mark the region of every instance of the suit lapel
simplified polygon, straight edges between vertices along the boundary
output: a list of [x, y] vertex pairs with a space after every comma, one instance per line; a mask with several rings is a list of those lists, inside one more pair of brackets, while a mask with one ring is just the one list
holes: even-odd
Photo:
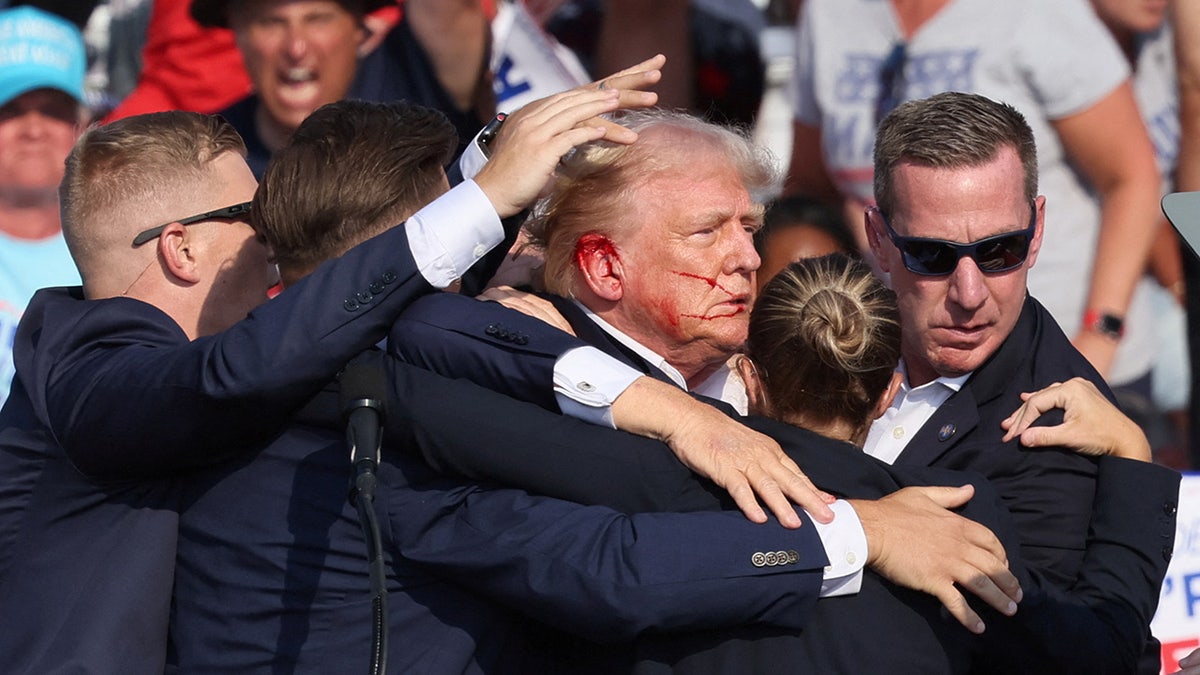
[[971, 434], [980, 423], [980, 410], [998, 400], [1021, 366], [1025, 353], [1037, 339], [1037, 312], [1033, 300], [1027, 296], [1021, 314], [1012, 332], [993, 356], [976, 370], [960, 391], [951, 396], [918, 431], [896, 460], [897, 464], [928, 466], [935, 464], [939, 459]]
[[573, 328], [577, 337], [592, 346], [654, 378], [675, 386], [679, 386], [655, 365], [650, 363], [614, 338], [591, 319], [587, 315], [576, 303], [560, 296], [546, 294], [543, 297], [551, 302]]
[[897, 464], [921, 466], [931, 466], [970, 434], [979, 424], [979, 412], [977, 402], [969, 386], [964, 386], [961, 390], [950, 397], [916, 433], [896, 459]]

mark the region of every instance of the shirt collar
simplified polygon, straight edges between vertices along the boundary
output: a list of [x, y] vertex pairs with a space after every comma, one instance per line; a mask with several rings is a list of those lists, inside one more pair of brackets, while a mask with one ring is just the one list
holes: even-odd
[[615, 339], [652, 365], [658, 368], [680, 387], [686, 391], [689, 387], [679, 371], [671, 365], [660, 355], [649, 349], [601, 318], [577, 300], [574, 303], [594, 322], [603, 330]]
[[899, 363], [897, 369], [903, 376], [902, 387], [902, 393], [906, 394], [911, 391], [922, 390], [928, 387], [941, 386], [945, 387], [956, 393], [960, 391], [973, 372], [973, 371], [963, 375], [952, 377], [941, 376], [923, 385], [916, 387], [912, 387], [909, 382], [905, 361], [902, 357]]

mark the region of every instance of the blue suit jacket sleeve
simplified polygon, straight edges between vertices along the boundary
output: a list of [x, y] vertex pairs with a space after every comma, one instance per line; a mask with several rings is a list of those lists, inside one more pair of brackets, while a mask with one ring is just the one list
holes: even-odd
[[218, 460], [233, 448], [244, 448], [278, 428], [290, 413], [322, 387], [350, 357], [383, 338], [402, 307], [416, 297], [434, 290], [416, 270], [403, 227], [396, 227], [327, 264], [225, 332], [191, 341], [161, 312], [148, 304], [125, 298], [88, 302], [78, 300], [33, 304], [18, 345], [26, 350], [14, 356], [21, 366], [39, 372], [21, 381], [45, 389], [29, 393], [43, 417], [80, 470], [94, 477], [114, 479], [153, 477]]
[[610, 509], [533, 496], [518, 490], [458, 485], [442, 478], [411, 487], [385, 487], [386, 521], [406, 560], [430, 565], [433, 572], [553, 626], [598, 641], [626, 641], [643, 632], [675, 631], [753, 623], [801, 629], [819, 594], [824, 562], [796, 555], [792, 563], [757, 567], [751, 559], [757, 552], [795, 552], [817, 540], [812, 526], [789, 531], [775, 524], [755, 525], [736, 512], [621, 514]]
[[418, 300], [402, 313], [389, 337], [388, 344], [391, 351], [406, 361], [449, 377], [468, 379], [484, 387], [557, 412], [559, 408], [554, 396], [553, 380], [555, 361], [569, 349], [587, 345], [584, 341], [545, 323], [495, 302], [482, 302], [468, 297], [438, 294]]
[[[1157, 672], [1158, 655], [1139, 662], [1147, 643], [1148, 627], [1158, 603], [1160, 585], [1170, 559], [1174, 535], [1180, 474], [1162, 466], [1116, 458], [1101, 459], [1095, 505], [1087, 551], [1073, 587], [1062, 590], [1035, 567], [1012, 558], [1013, 568], [1026, 594], [1014, 618], [1006, 621], [985, 609], [988, 630], [983, 635], [990, 672], [1065, 673], [1116, 673]], [[995, 529], [1011, 550], [1017, 549], [1015, 530]]]

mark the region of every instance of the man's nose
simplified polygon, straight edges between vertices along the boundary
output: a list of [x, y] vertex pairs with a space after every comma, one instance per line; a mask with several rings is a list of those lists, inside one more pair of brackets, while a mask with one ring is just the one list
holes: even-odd
[[761, 264], [761, 260], [755, 247], [752, 233], [744, 229], [739, 229], [727, 258], [727, 267], [726, 272], [731, 274], [740, 273], [751, 273], [757, 270]]
[[306, 28], [299, 25], [289, 26], [285, 37], [285, 50], [288, 57], [294, 61], [299, 61], [306, 55], [309, 47], [309, 36]]
[[21, 135], [28, 137], [40, 137], [45, 134], [48, 124], [55, 118], [38, 109], [29, 109], [19, 115], [19, 120]]
[[979, 309], [987, 299], [989, 291], [984, 279], [984, 275], [974, 260], [968, 256], [963, 256], [958, 262], [948, 281], [949, 285], [949, 299], [964, 309], [969, 310]]

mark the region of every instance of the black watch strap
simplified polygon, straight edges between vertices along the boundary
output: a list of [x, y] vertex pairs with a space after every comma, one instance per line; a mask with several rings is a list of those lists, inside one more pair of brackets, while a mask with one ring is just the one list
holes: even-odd
[[491, 154], [491, 150], [490, 146], [508, 116], [507, 114], [501, 112], [496, 115], [484, 128], [478, 136], [477, 141], [486, 158], [490, 158]]
[[1092, 310], [1085, 311], [1083, 322], [1085, 329], [1092, 330], [1111, 338], [1119, 340], [1123, 336], [1124, 326], [1124, 321], [1122, 317], [1109, 313]]

